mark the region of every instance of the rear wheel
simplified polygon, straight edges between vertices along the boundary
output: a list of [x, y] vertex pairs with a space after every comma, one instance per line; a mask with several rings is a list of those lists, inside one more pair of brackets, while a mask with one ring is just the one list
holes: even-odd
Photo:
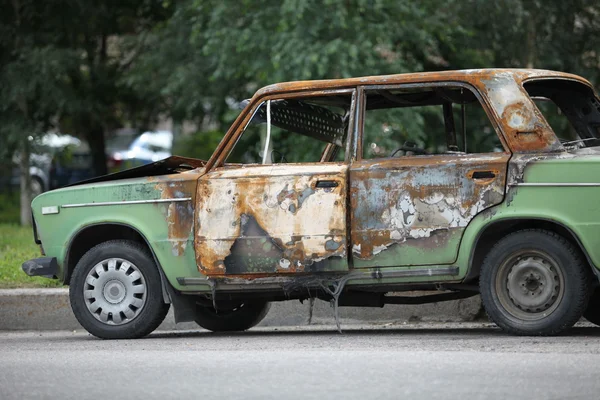
[[487, 255], [481, 268], [480, 289], [483, 305], [490, 319], [507, 332], [520, 335], [555, 335], [573, 326], [582, 315], [590, 297], [591, 272], [578, 249], [562, 237], [552, 232], [541, 230], [523, 230], [509, 235], [500, 240]]
[[88, 332], [100, 338], [111, 339], [123, 339], [143, 337], [152, 332], [164, 319], [171, 305], [163, 303], [160, 275], [152, 257], [146, 250], [136, 242], [116, 240], [99, 244], [87, 252], [77, 264], [71, 278], [70, 291], [71, 306], [78, 321]]
[[270, 303], [262, 301], [242, 302], [235, 307], [226, 309], [216, 309], [210, 306], [197, 305], [195, 322], [201, 327], [214, 332], [237, 331], [243, 331], [249, 329], [257, 324], [264, 319], [270, 308]]

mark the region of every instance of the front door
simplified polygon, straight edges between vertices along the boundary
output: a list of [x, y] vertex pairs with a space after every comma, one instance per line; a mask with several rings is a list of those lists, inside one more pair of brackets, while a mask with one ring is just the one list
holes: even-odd
[[224, 157], [227, 161], [199, 179], [195, 217], [196, 221], [195, 246], [197, 262], [200, 272], [208, 276], [236, 276], [240, 277], [299, 274], [313, 272], [336, 272], [348, 270], [347, 249], [347, 195], [348, 161], [344, 154], [346, 139], [352, 123], [354, 91], [346, 89], [313, 95], [296, 94], [286, 98], [273, 96], [256, 105], [250, 104], [248, 113], [252, 112], [252, 118], [239, 136], [233, 135], [230, 140], [236, 144]]
[[208, 276], [225, 275], [264, 275], [347, 270], [346, 203], [347, 166], [342, 163], [260, 165], [233, 169], [219, 168], [201, 178], [199, 182], [197, 209], [196, 252], [198, 265], [202, 273]]

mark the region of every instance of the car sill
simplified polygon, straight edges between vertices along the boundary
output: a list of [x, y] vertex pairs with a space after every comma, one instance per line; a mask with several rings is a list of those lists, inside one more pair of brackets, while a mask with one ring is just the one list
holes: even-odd
[[[426, 268], [408, 269], [400, 271], [385, 271], [385, 269], [377, 268], [366, 271], [357, 271], [351, 272], [346, 275], [337, 275], [336, 278], [341, 279], [347, 282], [355, 280], [376, 279], [374, 280], [401, 278], [411, 277], [452, 276], [458, 275], [459, 268], [454, 266], [439, 268]], [[270, 277], [250, 279], [238, 278], [234, 276], [222, 276], [216, 278], [219, 289], [236, 290], [243, 290], [249, 286], [255, 284], [262, 289], [268, 289], [281, 288], [282, 284], [293, 281], [298, 277], [277, 275]], [[178, 277], [177, 280], [181, 286], [207, 285], [207, 278]], [[319, 287], [317, 282], [314, 287]]]

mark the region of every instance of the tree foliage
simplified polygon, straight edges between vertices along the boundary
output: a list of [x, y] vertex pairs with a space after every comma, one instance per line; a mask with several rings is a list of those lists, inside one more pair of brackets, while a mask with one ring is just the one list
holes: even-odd
[[51, 0], [47, 1], [25, 0], [12, 0], [0, 3], [0, 133], [5, 153], [19, 149], [21, 162], [22, 222], [27, 223], [29, 218], [28, 149], [29, 138], [40, 134], [51, 128], [83, 137], [90, 143], [95, 171], [100, 174], [106, 173], [104, 137], [107, 132], [128, 123], [148, 122], [150, 113], [156, 109], [156, 98], [141, 97], [120, 80], [139, 56], [138, 50], [146, 32], [155, 26], [156, 22], [169, 18], [171, 11], [170, 2], [140, 1], [97, 2], [82, 0]]

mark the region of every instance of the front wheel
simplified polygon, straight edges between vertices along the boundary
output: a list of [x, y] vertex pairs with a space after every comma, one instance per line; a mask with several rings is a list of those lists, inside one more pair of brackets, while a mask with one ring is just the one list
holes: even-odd
[[215, 309], [210, 306], [197, 305], [195, 321], [201, 327], [214, 332], [239, 331], [243, 331], [249, 329], [257, 324], [264, 319], [270, 308], [270, 303], [262, 301], [251, 301], [241, 303], [235, 307], [224, 309]]
[[150, 333], [160, 325], [167, 313], [170, 305], [163, 302], [160, 274], [152, 257], [138, 242], [115, 240], [96, 245], [84, 255], [75, 267], [71, 280], [69, 293], [71, 306], [77, 320], [89, 333], [100, 338], [111, 339], [119, 339], [140, 338]]
[[507, 332], [520, 335], [556, 335], [573, 326], [582, 315], [588, 303], [591, 289], [591, 271], [578, 249], [562, 237], [552, 232], [541, 230], [522, 230], [509, 235], [500, 240], [487, 255], [481, 268], [480, 289], [483, 305], [490, 319]]

